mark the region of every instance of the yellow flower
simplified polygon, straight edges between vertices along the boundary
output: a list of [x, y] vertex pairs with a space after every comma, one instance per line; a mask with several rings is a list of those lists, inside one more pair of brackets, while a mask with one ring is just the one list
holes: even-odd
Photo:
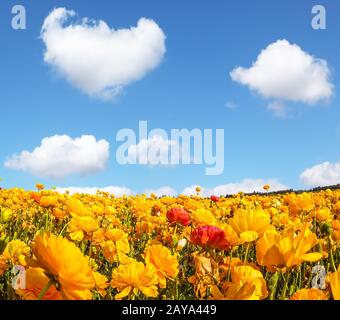
[[104, 256], [108, 262], [112, 263], [117, 261], [121, 262], [122, 256], [129, 253], [130, 247], [128, 239], [128, 235], [123, 231], [119, 229], [109, 229], [105, 232], [104, 237], [109, 240], [104, 240], [101, 244], [103, 251]]
[[71, 199], [70, 199], [67, 204], [68, 208], [69, 211], [72, 216], [76, 215], [77, 216], [91, 216], [93, 215], [91, 211], [87, 208], [84, 205], [81, 201], [75, 198]]
[[96, 288], [99, 293], [102, 297], [105, 297], [107, 293], [106, 294], [106, 289], [109, 285], [108, 280], [106, 276], [101, 274], [97, 272], [94, 272], [93, 275], [95, 280]]
[[323, 291], [319, 289], [315, 288], [310, 288], [312, 289], [303, 289], [299, 290], [292, 296], [290, 300], [328, 300], [328, 298], [327, 294]]
[[206, 225], [215, 225], [217, 224], [217, 220], [213, 213], [211, 211], [201, 208], [192, 213], [191, 218], [193, 222], [196, 227]]
[[329, 275], [329, 279], [332, 295], [334, 300], [340, 300], [340, 264], [336, 272], [332, 273]]
[[145, 265], [141, 262], [137, 262], [136, 260], [131, 260], [128, 264], [120, 266], [112, 271], [112, 275], [111, 286], [118, 289], [119, 293], [114, 298], [118, 300], [127, 297], [131, 292], [136, 296], [140, 290], [146, 297], [157, 297], [158, 293], [157, 285], [158, 281], [158, 277], [156, 271], [152, 265]]
[[318, 222], [327, 221], [331, 221], [333, 217], [333, 215], [329, 209], [327, 208], [324, 208], [317, 210], [315, 215]]
[[94, 232], [99, 229], [99, 224], [97, 220], [94, 217], [90, 216], [80, 216], [74, 215], [68, 225], [68, 231], [70, 235], [70, 238], [75, 241], [82, 241], [84, 237], [84, 235], [89, 234]]
[[270, 230], [264, 233], [263, 237], [256, 242], [256, 251], [257, 261], [259, 265], [266, 266], [269, 270], [273, 267], [283, 268], [286, 267], [290, 268], [299, 264], [305, 261], [314, 262], [319, 260], [323, 257], [322, 253], [316, 252], [308, 253], [312, 248], [316, 246], [319, 242], [316, 235], [310, 231], [308, 224], [306, 224], [299, 233], [298, 235], [295, 235], [295, 231], [291, 229], [281, 234], [274, 230]]
[[84, 257], [79, 248], [77, 248], [75, 244], [62, 237], [47, 233], [36, 236], [32, 249], [35, 259], [29, 262], [31, 265], [40, 267], [44, 269], [46, 274], [52, 281], [56, 283], [60, 290], [62, 295], [65, 299], [76, 300], [88, 300], [92, 299], [91, 291], [95, 286], [95, 281], [91, 267], [90, 267], [88, 258]]
[[41, 190], [45, 189], [45, 187], [43, 184], [39, 183], [38, 183], [34, 186], [39, 190]]
[[[44, 269], [38, 268], [28, 268], [25, 273], [25, 289], [17, 289], [16, 292], [18, 295], [22, 296], [24, 300], [37, 300], [41, 292], [49, 281], [49, 279], [44, 272]], [[44, 295], [42, 300], [62, 300], [62, 297], [60, 293], [53, 284], [52, 284]]]
[[236, 211], [233, 217], [229, 221], [229, 223], [233, 229], [237, 232], [240, 237], [242, 243], [246, 242], [250, 242], [254, 241], [259, 237], [266, 231], [273, 228], [270, 224], [270, 216], [267, 212], [260, 210], [255, 209], [253, 210], [240, 210]]
[[56, 206], [58, 202], [57, 197], [53, 196], [44, 196], [40, 198], [39, 203], [42, 207], [51, 207]]
[[144, 253], [144, 256], [146, 264], [152, 264], [155, 268], [157, 272], [159, 279], [160, 287], [165, 289], [166, 285], [166, 277], [172, 280], [177, 277], [178, 271], [178, 263], [176, 255], [172, 255], [170, 250], [162, 245], [152, 245], [147, 247]]
[[267, 287], [266, 282], [261, 272], [249, 266], [236, 266], [231, 269], [231, 282], [228, 282], [223, 285], [223, 293], [219, 290], [217, 286], [212, 286], [212, 295], [214, 299], [222, 300], [258, 300], [265, 299], [268, 295]]
[[1, 275], [7, 270], [9, 266], [8, 264], [26, 266], [25, 258], [29, 256], [30, 252], [30, 248], [23, 242], [20, 240], [11, 240], [6, 246], [4, 251], [0, 256], [0, 275]]

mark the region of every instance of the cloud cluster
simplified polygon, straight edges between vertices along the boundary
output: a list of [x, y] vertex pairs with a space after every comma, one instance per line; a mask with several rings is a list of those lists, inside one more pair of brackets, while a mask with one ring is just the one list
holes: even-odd
[[[217, 186], [213, 188], [202, 188], [202, 194], [206, 196], [217, 195], [217, 196], [231, 194], [236, 194], [239, 192], [251, 193], [252, 192], [264, 192], [263, 187], [266, 183], [270, 185], [270, 191], [286, 190], [290, 188], [274, 179], [270, 179], [266, 180], [262, 179], [243, 179], [242, 181], [234, 183], [230, 183]], [[183, 194], [190, 195], [197, 194], [196, 190], [197, 184], [192, 186], [188, 187], [183, 190]]]
[[161, 62], [166, 51], [165, 42], [166, 37], [162, 30], [153, 20], [142, 18], [138, 21], [137, 26], [126, 29], [112, 29], [103, 21], [98, 22], [84, 18], [80, 24], [65, 23], [71, 18], [75, 16], [76, 12], [57, 7], [45, 19], [41, 32], [41, 37], [46, 47], [44, 60], [53, 67], [73, 85], [89, 95], [109, 100], [119, 94], [125, 86], [144, 77], [150, 71], [157, 67]]
[[107, 187], [102, 188], [90, 187], [76, 187], [60, 188], [56, 188], [55, 192], [63, 193], [76, 194], [74, 193], [87, 194], [94, 195], [98, 192], [96, 191], [106, 192], [114, 195], [118, 197], [125, 195], [128, 196], [133, 194], [133, 191], [130, 189], [125, 187], [115, 186], [109, 186]]
[[285, 100], [310, 104], [314, 104], [320, 101], [329, 99], [333, 93], [333, 85], [330, 81], [330, 71], [327, 62], [324, 60], [316, 58], [304, 51], [297, 44], [291, 44], [286, 40], [279, 40], [271, 44], [260, 53], [255, 61], [250, 68], [237, 67], [232, 70], [230, 74], [232, 80], [248, 87], [259, 94], [264, 98], [273, 98], [279, 100]]
[[165, 196], [175, 196], [177, 195], [177, 191], [171, 187], [167, 186], [164, 186], [157, 189], [148, 189], [144, 191], [145, 194], [149, 196], [152, 194], [154, 194], [158, 196], [158, 197]]
[[104, 169], [109, 158], [109, 143], [105, 140], [101, 140], [97, 141], [95, 137], [90, 135], [86, 135], [73, 139], [66, 135], [57, 135], [45, 138], [41, 141], [41, 145], [35, 148], [32, 152], [28, 151], [23, 151], [18, 155], [12, 155], [5, 163], [5, 167], [11, 169], [20, 170], [42, 178], [61, 179], [73, 174], [84, 175], [95, 173]]
[[335, 163], [325, 162], [320, 164], [319, 164], [305, 170], [303, 172], [300, 176], [300, 180], [306, 185], [311, 186], [325, 186], [329, 185], [340, 184], [340, 162]]

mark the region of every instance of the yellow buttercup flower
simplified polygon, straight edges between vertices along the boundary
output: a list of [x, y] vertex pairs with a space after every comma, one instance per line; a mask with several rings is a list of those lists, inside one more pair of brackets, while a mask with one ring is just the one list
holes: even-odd
[[178, 271], [178, 263], [176, 255], [172, 255], [170, 250], [162, 245], [151, 245], [146, 248], [144, 255], [145, 260], [146, 264], [151, 264], [155, 267], [159, 280], [161, 289], [166, 287], [166, 277], [172, 280], [177, 277]]
[[128, 264], [120, 266], [112, 271], [112, 275], [111, 286], [118, 289], [119, 293], [115, 297], [115, 299], [122, 299], [132, 294], [137, 295], [140, 290], [143, 294], [148, 297], [157, 297], [158, 293], [157, 285], [158, 283], [158, 277], [155, 269], [151, 264], [145, 265], [141, 262], [137, 262], [136, 260], [131, 260]]

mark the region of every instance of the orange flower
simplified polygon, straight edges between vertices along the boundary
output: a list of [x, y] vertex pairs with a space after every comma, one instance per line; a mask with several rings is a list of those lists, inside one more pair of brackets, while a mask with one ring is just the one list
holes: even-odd
[[157, 272], [160, 282], [160, 287], [165, 289], [166, 285], [166, 277], [172, 280], [177, 277], [178, 271], [178, 262], [176, 256], [171, 254], [170, 250], [162, 245], [151, 245], [146, 248], [144, 255], [146, 264], [152, 264], [155, 268]]
[[290, 268], [299, 264], [305, 261], [314, 262], [320, 260], [324, 254], [317, 252], [308, 253], [309, 251], [319, 243], [316, 235], [309, 230], [308, 224], [306, 224], [299, 233], [298, 235], [295, 235], [295, 231], [291, 229], [281, 234], [274, 230], [270, 230], [264, 233], [263, 237], [256, 242], [256, 252], [257, 260], [259, 265], [266, 266], [269, 270], [273, 267], [282, 268], [286, 267]]
[[223, 300], [256, 300], [265, 299], [268, 295], [267, 287], [266, 282], [261, 272], [249, 266], [234, 266], [231, 271], [231, 282], [224, 283], [222, 292], [218, 289], [217, 285], [212, 287], [212, 295], [214, 299]]
[[332, 295], [334, 300], [340, 300], [340, 264], [336, 272], [332, 273], [329, 275], [329, 279]]
[[117, 268], [112, 271], [112, 275], [111, 286], [118, 289], [119, 293], [114, 298], [118, 300], [125, 298], [132, 293], [135, 295], [140, 291], [147, 297], [157, 297], [158, 293], [157, 286], [158, 281], [158, 277], [156, 271], [152, 265], [145, 265], [141, 262], [131, 259], [127, 264], [121, 265]]
[[303, 289], [299, 290], [292, 296], [290, 300], [328, 300], [328, 298], [327, 294], [323, 291], [319, 289], [315, 288], [310, 288], [312, 289]]
[[35, 258], [29, 262], [32, 267], [37, 266], [42, 268], [51, 281], [51, 284], [55, 283], [60, 290], [61, 294], [65, 299], [76, 300], [89, 300], [93, 298], [90, 290], [94, 289], [95, 285], [95, 281], [92, 270], [89, 264], [88, 258], [84, 257], [79, 248], [77, 248], [75, 244], [62, 237], [47, 233], [36, 236], [32, 249]]
[[[16, 292], [18, 295], [22, 296], [24, 300], [37, 300], [40, 294], [46, 285], [49, 281], [49, 279], [44, 272], [44, 269], [38, 268], [27, 268], [25, 276], [25, 289], [17, 289]], [[60, 293], [53, 284], [52, 284], [42, 298], [42, 300], [62, 300], [62, 297]]]
[[255, 241], [259, 237], [266, 231], [274, 228], [270, 224], [270, 214], [262, 210], [237, 210], [234, 215], [229, 221], [231, 226], [239, 235], [242, 242], [250, 242]]

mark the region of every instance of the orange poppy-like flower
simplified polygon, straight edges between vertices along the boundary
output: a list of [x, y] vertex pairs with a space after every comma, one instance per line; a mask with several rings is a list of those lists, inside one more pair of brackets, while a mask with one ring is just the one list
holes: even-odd
[[[28, 268], [25, 272], [25, 279], [24, 288], [17, 289], [16, 292], [19, 295], [25, 300], [37, 300], [42, 291], [50, 279], [48, 278], [43, 269], [39, 268]], [[41, 300], [63, 300], [61, 293], [57, 289], [53, 283], [45, 293]]]
[[190, 237], [190, 241], [194, 244], [204, 247], [208, 247], [212, 248], [225, 250], [229, 248], [230, 244], [227, 240], [225, 236], [225, 232], [221, 229], [217, 227], [213, 226], [202, 226], [193, 230]]
[[117, 268], [112, 271], [112, 275], [111, 286], [118, 289], [119, 293], [115, 295], [115, 299], [119, 300], [124, 298], [131, 294], [137, 295], [140, 290], [143, 294], [148, 297], [157, 297], [158, 293], [157, 285], [159, 280], [155, 268], [151, 264], [145, 265], [141, 262], [131, 259], [127, 264], [121, 265]]
[[268, 296], [268, 292], [265, 280], [261, 272], [249, 266], [236, 266], [231, 268], [231, 282], [224, 282], [222, 291], [221, 292], [217, 286], [212, 286], [212, 295], [214, 299], [221, 300], [259, 300], [264, 299]]
[[312, 289], [303, 289], [299, 290], [296, 292], [294, 294], [290, 299], [291, 300], [328, 300], [328, 298], [327, 294], [323, 291], [319, 289], [315, 288], [310, 288]]
[[72, 300], [88, 300], [92, 299], [92, 295], [91, 291], [95, 286], [95, 280], [93, 275], [93, 271], [90, 266], [88, 258], [84, 257], [81, 251], [76, 245], [65, 238], [48, 233], [43, 233], [36, 237], [32, 246], [32, 250], [35, 258], [29, 261], [29, 264], [33, 267], [39, 267], [44, 269], [52, 284], [55, 283], [64, 298]]
[[160, 244], [158, 245], [151, 245], [146, 248], [144, 255], [146, 264], [151, 264], [155, 267], [159, 280], [161, 289], [166, 287], [166, 277], [172, 280], [177, 277], [178, 271], [178, 264], [177, 257], [171, 254], [171, 251], [166, 247]]

